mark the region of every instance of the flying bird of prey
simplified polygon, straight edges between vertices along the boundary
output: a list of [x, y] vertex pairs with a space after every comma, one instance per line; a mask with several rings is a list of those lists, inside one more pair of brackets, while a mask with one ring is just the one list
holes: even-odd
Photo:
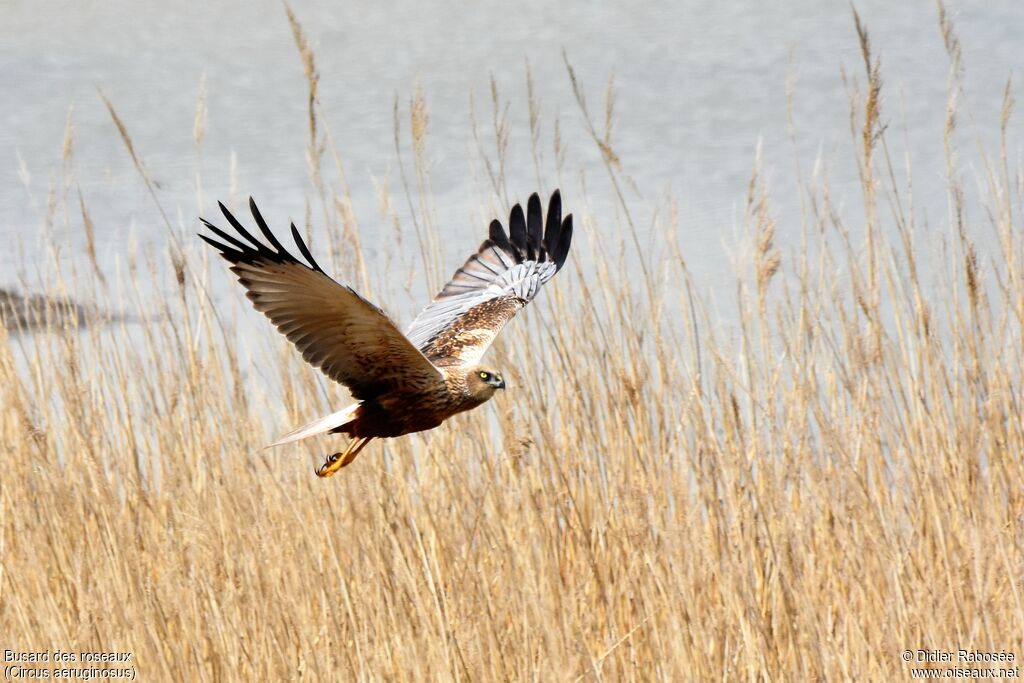
[[519, 203], [511, 210], [508, 234], [498, 220], [491, 221], [488, 237], [403, 334], [383, 311], [350, 288], [332, 279], [321, 269], [293, 224], [291, 235], [305, 262], [288, 252], [269, 228], [251, 198], [248, 206], [266, 243], [256, 238], [220, 203], [221, 211], [237, 237], [200, 218], [217, 239], [199, 235], [225, 258], [255, 306], [298, 348], [304, 359], [333, 380], [347, 386], [356, 403], [284, 435], [272, 447], [323, 433], [343, 433], [352, 438], [343, 452], [331, 454], [316, 473], [324, 478], [349, 464], [371, 440], [432, 429], [451, 416], [483, 404], [506, 385], [500, 373], [479, 361], [505, 324], [535, 297], [541, 288], [566, 263], [573, 231], [571, 214], [563, 219], [558, 189], [550, 197], [545, 221], [537, 193], [530, 196], [525, 214]]

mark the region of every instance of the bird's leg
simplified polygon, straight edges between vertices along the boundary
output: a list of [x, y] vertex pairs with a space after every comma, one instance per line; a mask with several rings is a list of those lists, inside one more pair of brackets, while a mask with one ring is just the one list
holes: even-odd
[[329, 455], [321, 468], [315, 471], [318, 477], [328, 477], [332, 475], [340, 469], [350, 464], [373, 437], [361, 437], [353, 440], [349, 443], [344, 452]]

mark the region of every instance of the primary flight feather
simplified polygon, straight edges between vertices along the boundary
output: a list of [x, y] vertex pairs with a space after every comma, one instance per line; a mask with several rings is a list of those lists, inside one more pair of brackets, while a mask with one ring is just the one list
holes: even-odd
[[293, 431], [270, 445], [279, 445], [326, 432], [343, 433], [353, 438], [344, 451], [330, 456], [316, 474], [326, 477], [350, 463], [372, 438], [394, 437], [435, 427], [453, 415], [477, 407], [506, 386], [501, 374], [480, 364], [483, 355], [505, 324], [532, 299], [565, 263], [572, 239], [572, 215], [562, 218], [560, 193], [556, 189], [549, 201], [545, 220], [538, 194], [530, 195], [526, 212], [517, 204], [510, 213], [508, 234], [498, 219], [491, 222], [488, 237], [417, 317], [404, 335], [383, 311], [346, 286], [330, 278], [319, 266], [293, 224], [290, 233], [305, 262], [288, 252], [271, 231], [251, 198], [248, 207], [265, 242], [252, 235], [222, 203], [218, 205], [237, 237], [200, 218], [215, 237], [199, 236], [219, 251], [247, 291], [247, 296], [297, 348], [305, 360], [333, 380], [348, 387], [356, 403]]

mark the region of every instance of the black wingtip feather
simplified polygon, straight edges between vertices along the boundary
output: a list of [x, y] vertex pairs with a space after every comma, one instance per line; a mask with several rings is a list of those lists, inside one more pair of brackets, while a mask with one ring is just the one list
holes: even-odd
[[549, 202], [546, 222], [543, 243], [543, 248], [548, 254], [552, 254], [557, 245], [560, 231], [561, 221], [561, 204], [560, 191], [556, 189], [551, 196]]
[[274, 253], [247, 231], [222, 202], [218, 201], [218, 205], [225, 218], [238, 233], [252, 245], [252, 248], [262, 255], [266, 255], [273, 256]]
[[197, 233], [199, 237], [213, 247], [226, 259], [232, 263], [237, 263], [240, 259], [244, 257], [244, 252], [238, 250], [216, 241], [209, 237], [200, 233]]
[[517, 203], [512, 209], [510, 215], [510, 223], [509, 227], [511, 244], [518, 250], [517, 256], [527, 251], [527, 230], [525, 217], [521, 206]]
[[293, 239], [301, 253], [313, 269], [322, 273], [324, 272], [315, 260], [294, 224], [293, 222], [290, 227]]
[[269, 228], [261, 214], [253, 198], [250, 195], [249, 202], [249, 208], [260, 230], [264, 236], [277, 251], [279, 253], [286, 253], [286, 251]]
[[242, 239], [236, 238], [203, 218], [199, 219], [221, 242], [200, 233], [201, 238], [220, 252], [223, 257], [232, 263], [256, 264], [260, 259], [276, 263], [294, 263], [318, 272], [324, 273], [292, 223], [291, 232], [296, 245], [307, 263], [303, 263], [285, 248], [272, 232], [260, 212], [254, 200], [250, 197], [249, 206], [253, 216], [262, 234], [272, 247], [257, 239], [247, 230], [241, 224], [222, 202], [217, 203], [226, 219]]
[[501, 222], [496, 219], [491, 222], [489, 229], [489, 240], [495, 244], [499, 248], [506, 251], [513, 251], [511, 243], [507, 235]]
[[236, 249], [243, 252], [250, 248], [244, 243], [221, 230], [204, 219], [200, 218], [201, 222], [212, 232], [218, 237], [232, 245]]
[[537, 193], [532, 193], [528, 200], [527, 213], [527, 238], [528, 242], [527, 257], [531, 261], [539, 258], [543, 260], [541, 245], [543, 237], [543, 221], [541, 203], [540, 199]]
[[551, 195], [545, 219], [542, 203], [538, 193], [534, 193], [529, 197], [525, 214], [520, 203], [512, 207], [509, 219], [509, 232], [507, 236], [500, 221], [494, 220], [490, 223], [489, 239], [482, 244], [479, 251], [495, 246], [510, 254], [518, 262], [533, 260], [541, 262], [554, 262], [559, 270], [564, 264], [571, 246], [572, 228], [571, 214], [562, 219], [562, 206], [560, 190], [556, 188]]
[[558, 243], [552, 255], [552, 259], [556, 265], [556, 269], [561, 269], [567, 258], [571, 243], [573, 231], [573, 227], [572, 214], [568, 214], [561, 225]]

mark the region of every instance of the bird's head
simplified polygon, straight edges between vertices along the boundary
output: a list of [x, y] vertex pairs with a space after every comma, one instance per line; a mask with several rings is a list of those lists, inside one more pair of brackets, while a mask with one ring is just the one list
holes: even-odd
[[470, 370], [468, 377], [468, 387], [471, 394], [485, 401], [492, 397], [496, 390], [505, 388], [505, 383], [500, 373], [494, 371], [480, 366], [476, 366]]

